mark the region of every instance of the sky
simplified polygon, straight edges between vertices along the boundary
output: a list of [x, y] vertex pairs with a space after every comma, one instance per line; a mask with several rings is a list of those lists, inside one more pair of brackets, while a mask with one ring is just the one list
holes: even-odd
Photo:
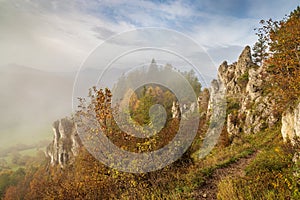
[[261, 19], [281, 19], [300, 4], [298, 0], [202, 0], [195, 1], [189, 0], [164, 1], [160, 0], [145, 1], [135, 0], [59, 0], [0, 0], [0, 68], [13, 64], [30, 67], [47, 71], [76, 71], [95, 48], [109, 38], [120, 33], [144, 27], [155, 27], [171, 29], [182, 33], [191, 38], [203, 48], [217, 65], [224, 60], [234, 62], [245, 45], [253, 45], [257, 38], [253, 30]]

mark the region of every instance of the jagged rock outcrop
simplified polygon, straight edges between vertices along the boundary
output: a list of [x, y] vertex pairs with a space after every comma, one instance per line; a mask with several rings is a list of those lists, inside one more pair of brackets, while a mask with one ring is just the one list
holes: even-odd
[[248, 73], [249, 69], [258, 67], [252, 62], [251, 51], [249, 46], [247, 46], [243, 51], [239, 57], [237, 62], [234, 63], [230, 65], [229, 66], [225, 60], [220, 66], [218, 70], [219, 79], [226, 85], [227, 93], [229, 95], [233, 95], [241, 94], [245, 93], [245, 84], [248, 78]]
[[210, 94], [209, 89], [205, 88], [204, 89], [204, 90], [200, 92], [200, 93], [197, 100], [197, 105], [199, 110], [200, 116], [201, 117], [207, 114], [207, 112], [209, 104]]
[[[219, 90], [220, 84], [221, 82], [226, 89], [226, 96], [228, 104], [227, 123], [227, 131], [232, 138], [242, 132], [249, 133], [256, 133], [268, 127], [272, 127], [279, 119], [279, 115], [273, 110], [275, 102], [271, 95], [264, 94], [264, 82], [266, 77], [266, 68], [263, 66], [260, 67], [253, 63], [251, 55], [251, 50], [249, 46], [246, 46], [239, 57], [237, 62], [229, 65], [224, 61], [220, 66], [218, 70], [218, 80], [213, 80], [209, 90], [202, 91], [198, 99], [197, 106], [201, 115], [201, 112], [205, 111], [207, 117], [211, 116], [212, 105], [215, 105], [215, 99], [209, 96]], [[173, 102], [172, 113], [174, 118], [179, 118], [181, 113], [183, 116], [192, 106], [188, 107], [185, 105], [179, 105], [175, 102]]]
[[82, 146], [81, 141], [76, 130], [75, 124], [73, 120], [74, 119], [66, 118], [68, 117], [58, 120], [53, 123], [53, 127], [54, 135], [52, 143], [47, 147], [46, 152], [46, 156], [50, 157], [50, 161], [51, 165], [59, 165], [63, 167], [72, 162], [77, 154], [78, 156], [79, 148]]
[[228, 103], [227, 130], [231, 136], [237, 135], [241, 132], [250, 133], [256, 133], [267, 127], [272, 127], [279, 119], [279, 117], [273, 109], [275, 102], [270, 95], [263, 95], [263, 83], [265, 81], [266, 70], [264, 66], [259, 67], [252, 62], [251, 51], [250, 47], [247, 45], [235, 63], [228, 65], [226, 61], [221, 64], [218, 71], [218, 78], [225, 84]]
[[179, 103], [174, 101], [173, 102], [171, 111], [172, 113], [172, 118], [178, 118], [176, 119], [180, 118], [180, 110]]
[[189, 105], [185, 104], [181, 105], [177, 102], [174, 101], [172, 107], [171, 111], [172, 113], [172, 118], [182, 118], [187, 119], [190, 115], [196, 111], [198, 105], [194, 102], [193, 102]]
[[282, 118], [282, 124], [281, 131], [284, 141], [290, 140], [292, 144], [295, 144], [295, 139], [296, 137], [300, 138], [300, 102], [294, 109], [290, 109], [283, 113]]

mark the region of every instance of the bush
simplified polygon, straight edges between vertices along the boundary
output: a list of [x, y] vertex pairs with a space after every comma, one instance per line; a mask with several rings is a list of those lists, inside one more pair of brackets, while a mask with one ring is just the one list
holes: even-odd
[[248, 72], [246, 72], [240, 76], [237, 80], [237, 83], [244, 88], [244, 86], [245, 88], [249, 80], [249, 76]]

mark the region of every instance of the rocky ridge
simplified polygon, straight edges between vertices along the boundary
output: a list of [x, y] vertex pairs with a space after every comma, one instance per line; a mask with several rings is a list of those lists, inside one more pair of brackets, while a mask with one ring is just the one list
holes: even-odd
[[218, 75], [219, 80], [223, 82], [226, 88], [228, 107], [227, 124], [227, 132], [233, 137], [238, 135], [242, 132], [248, 133], [256, 133], [268, 127], [272, 127], [279, 119], [278, 114], [272, 109], [275, 103], [272, 97], [264, 94], [263, 82], [265, 81], [265, 76], [266, 70], [264, 66], [258, 66], [252, 62], [251, 51], [250, 46], [246, 46], [239, 57], [237, 62], [229, 65], [225, 61], [219, 66]]

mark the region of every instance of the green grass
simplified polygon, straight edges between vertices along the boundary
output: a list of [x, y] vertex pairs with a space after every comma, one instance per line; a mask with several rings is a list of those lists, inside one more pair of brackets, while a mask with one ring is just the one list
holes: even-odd
[[7, 156], [2, 158], [7, 162], [8, 167], [12, 170], [15, 171], [16, 170], [21, 166], [16, 165], [12, 163], [12, 156], [10, 155]]
[[[280, 131], [280, 126], [277, 126], [271, 129], [267, 129], [257, 134], [241, 134], [239, 143], [225, 148], [220, 148], [216, 147], [206, 158], [199, 160], [195, 160], [195, 164], [188, 169], [190, 176], [186, 176], [185, 184], [181, 188], [181, 197], [186, 198], [191, 196], [184, 196], [184, 191], [197, 191], [198, 188], [205, 183], [205, 179], [209, 179], [217, 169], [225, 168], [237, 162], [242, 158], [246, 158], [256, 152], [254, 159], [250, 162], [249, 166], [244, 169], [246, 176], [245, 178], [241, 178], [237, 177], [233, 178], [226, 178], [219, 183], [219, 199], [248, 199], [275, 199], [283, 199], [289, 195], [293, 195], [297, 200], [300, 189], [295, 178], [293, 178], [290, 168], [292, 164], [291, 159], [291, 155], [288, 145], [283, 143], [282, 137]], [[254, 178], [259, 181], [259, 182], [255, 182]], [[274, 186], [276, 188], [269, 189]], [[188, 186], [189, 190], [186, 189]], [[259, 184], [261, 182], [264, 184]], [[255, 194], [251, 196], [254, 192]]]
[[298, 151], [291, 146], [291, 145], [283, 143], [279, 126], [272, 129], [264, 131], [254, 135], [247, 135], [243, 137], [244, 142], [249, 143], [258, 153], [254, 159], [245, 169], [246, 175], [243, 177], [226, 178], [219, 183], [218, 199], [240, 199], [247, 199], [251, 200], [258, 199], [300, 199], [300, 189], [299, 180], [293, 176], [293, 171], [296, 167], [292, 160], [293, 152]]

